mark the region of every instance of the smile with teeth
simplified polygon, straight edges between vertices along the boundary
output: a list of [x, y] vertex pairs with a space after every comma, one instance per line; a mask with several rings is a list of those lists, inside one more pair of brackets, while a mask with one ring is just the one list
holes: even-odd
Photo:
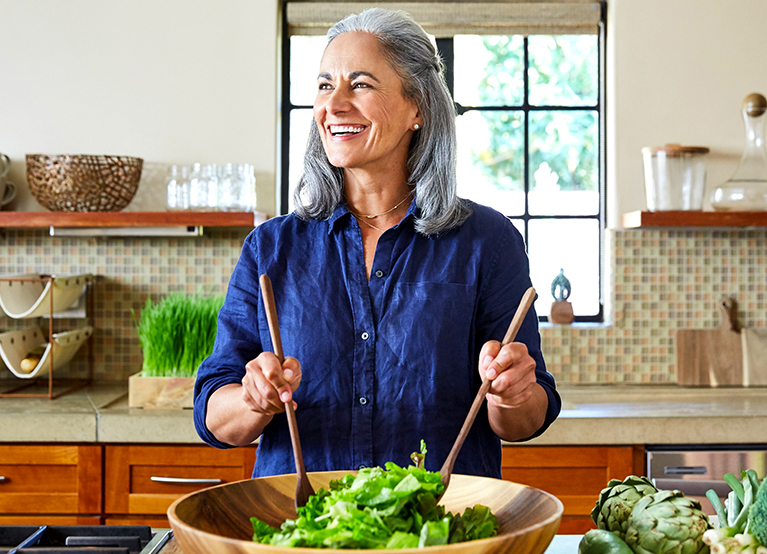
[[329, 125], [328, 128], [330, 133], [334, 136], [338, 136], [353, 135], [362, 132], [366, 127], [362, 125]]

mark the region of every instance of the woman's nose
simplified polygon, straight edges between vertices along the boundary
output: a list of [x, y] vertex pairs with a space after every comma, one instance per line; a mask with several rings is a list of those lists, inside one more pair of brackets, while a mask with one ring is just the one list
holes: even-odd
[[350, 106], [349, 95], [347, 91], [342, 87], [337, 87], [327, 96], [325, 104], [325, 109], [330, 113], [338, 113], [348, 111]]

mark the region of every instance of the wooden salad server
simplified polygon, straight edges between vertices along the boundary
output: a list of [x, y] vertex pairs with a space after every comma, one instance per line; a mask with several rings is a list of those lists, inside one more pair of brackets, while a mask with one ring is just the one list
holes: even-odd
[[[438, 501], [442, 498], [450, 482], [454, 464], [458, 454], [472, 426], [478, 412], [489, 391], [491, 384], [490, 380], [484, 379], [467, 416], [452, 448], [440, 471], [445, 488], [436, 500]], [[534, 287], [530, 287], [524, 294], [502, 342], [502, 346], [513, 342], [529, 309], [534, 301], [536, 294]]]
[[[297, 483], [295, 497], [295, 509], [305, 506], [310, 496], [315, 493], [309, 481], [304, 464], [293, 404], [292, 400], [284, 403], [288, 421], [297, 477]], [[260, 285], [271, 338], [275, 354], [282, 364], [284, 359], [276, 309], [271, 282], [267, 275], [263, 274], [260, 278]]]

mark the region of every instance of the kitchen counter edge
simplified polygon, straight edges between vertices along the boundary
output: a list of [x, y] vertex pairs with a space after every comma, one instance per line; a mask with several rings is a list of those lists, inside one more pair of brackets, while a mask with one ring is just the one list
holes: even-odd
[[[564, 402], [560, 416], [543, 435], [530, 441], [504, 444], [565, 446], [574, 445], [701, 444], [730, 444], [767, 443], [767, 388], [692, 389], [669, 385], [649, 386], [597, 385], [565, 386], [558, 388]], [[123, 384], [98, 384], [51, 400], [32, 398], [0, 398], [0, 442], [163, 443], [202, 444], [194, 428], [191, 409], [140, 409], [128, 407], [127, 386]]]

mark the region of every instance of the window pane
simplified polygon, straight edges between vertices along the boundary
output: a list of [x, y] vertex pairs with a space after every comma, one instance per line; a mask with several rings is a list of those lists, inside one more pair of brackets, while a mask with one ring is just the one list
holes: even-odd
[[317, 78], [319, 71], [319, 66], [326, 42], [326, 36], [299, 36], [295, 35], [290, 37], [290, 102], [295, 105], [313, 105], [317, 89]]
[[523, 161], [524, 153], [524, 114], [520, 111], [495, 111], [489, 112], [471, 111], [457, 117], [458, 155], [457, 165], [459, 196], [490, 206], [507, 215], [522, 215], [524, 211]]
[[523, 36], [494, 36], [458, 35], [454, 38], [454, 100], [463, 106], [504, 106], [521, 105], [523, 96]]
[[313, 122], [313, 110], [309, 109], [293, 109], [290, 113], [290, 143], [289, 166], [289, 207], [288, 212], [292, 212], [294, 208], [293, 193], [300, 177], [303, 173], [303, 161], [310, 129]]
[[571, 302], [576, 315], [585, 316], [597, 315], [599, 311], [599, 224], [597, 219], [569, 220], [529, 220], [529, 235], [528, 239], [531, 279], [539, 297], [535, 304], [538, 315], [548, 316], [553, 299], [551, 293], [551, 284], [562, 268], [571, 285], [571, 295], [567, 300]]
[[593, 215], [599, 212], [598, 145], [598, 119], [596, 111], [536, 111], [529, 114], [530, 125], [529, 172], [530, 187], [529, 210], [532, 215]]
[[520, 219], [510, 219], [512, 223], [517, 229], [524, 239], [525, 235], [525, 227], [524, 220]]
[[528, 72], [530, 91], [530, 104], [537, 106], [596, 106], [598, 95], [598, 56], [596, 35], [569, 35], [567, 36], [530, 36], [528, 42], [530, 66]]

